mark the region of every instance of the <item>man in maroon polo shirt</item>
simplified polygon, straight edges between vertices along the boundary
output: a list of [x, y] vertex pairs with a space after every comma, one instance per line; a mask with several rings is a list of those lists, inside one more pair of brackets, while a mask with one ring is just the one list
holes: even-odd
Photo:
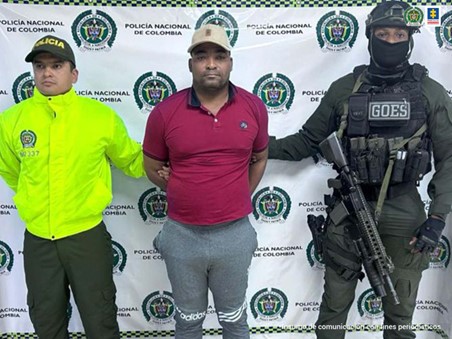
[[[144, 139], [145, 168], [149, 179], [167, 192], [168, 208], [168, 220], [154, 241], [154, 245], [164, 258], [176, 307], [176, 339], [202, 339], [202, 327], [208, 304], [208, 288], [212, 292], [219, 321], [223, 329], [223, 339], [249, 339], [249, 331], [246, 319], [246, 292], [249, 268], [253, 253], [257, 246], [256, 233], [247, 216], [252, 212], [251, 195], [263, 175], [267, 160], [268, 130], [268, 117], [265, 105], [258, 97], [232, 84], [229, 80], [233, 62], [230, 53], [231, 48], [225, 30], [220, 26], [208, 24], [203, 26], [194, 33], [190, 47], [189, 69], [193, 77], [192, 87], [180, 91], [157, 105], [149, 116]], [[168, 161], [172, 170], [167, 182], [158, 172]]]

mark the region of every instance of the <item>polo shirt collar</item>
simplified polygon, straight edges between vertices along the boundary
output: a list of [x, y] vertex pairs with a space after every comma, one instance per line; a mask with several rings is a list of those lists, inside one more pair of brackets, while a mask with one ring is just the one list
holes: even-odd
[[[193, 87], [191, 87], [189, 93], [188, 100], [189, 98], [189, 105], [195, 107], [201, 107], [201, 104]], [[235, 86], [235, 85], [230, 82], [229, 81], [228, 90], [228, 102], [231, 102], [235, 96], [235, 94], [237, 90]]]

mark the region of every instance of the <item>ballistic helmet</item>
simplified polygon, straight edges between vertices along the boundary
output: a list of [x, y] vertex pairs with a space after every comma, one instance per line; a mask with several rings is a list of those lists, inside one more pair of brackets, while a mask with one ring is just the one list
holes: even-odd
[[400, 27], [409, 29], [410, 35], [418, 29], [411, 26], [407, 26], [404, 16], [404, 11], [410, 7], [406, 2], [400, 1], [383, 1], [376, 6], [371, 12], [368, 16], [366, 22], [366, 37], [369, 38], [370, 36], [371, 29], [375, 27], [379, 27], [383, 26], [388, 27]]

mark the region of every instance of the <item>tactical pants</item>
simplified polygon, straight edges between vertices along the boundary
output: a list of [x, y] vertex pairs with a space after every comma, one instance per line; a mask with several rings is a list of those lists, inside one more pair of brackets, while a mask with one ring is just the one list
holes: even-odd
[[165, 262], [171, 286], [176, 308], [175, 318], [176, 322], [176, 339], [202, 339], [202, 325], [205, 318], [208, 305], [208, 289], [211, 290], [219, 322], [222, 327], [224, 339], [250, 339], [246, 310], [246, 290], [248, 282], [248, 271], [253, 253], [257, 246], [256, 232], [250, 223], [248, 216], [232, 222], [211, 226], [196, 226], [182, 224], [170, 219], [165, 223], [161, 231], [154, 240], [154, 246], [161, 254]]
[[[423, 271], [429, 267], [429, 253], [411, 253], [412, 247], [409, 243], [417, 227], [421, 225], [425, 219], [424, 206], [416, 190], [404, 195], [387, 201], [384, 205], [378, 228], [387, 253], [391, 257], [395, 267], [394, 271], [390, 276], [400, 300], [400, 305], [395, 305], [389, 292], [387, 297], [382, 297], [385, 329], [382, 336], [386, 339], [415, 338], [414, 332], [408, 329], [411, 324], [420, 280]], [[324, 290], [318, 319], [316, 323], [316, 329], [317, 339], [345, 339], [345, 331], [344, 327], [347, 323], [348, 312], [354, 304], [355, 290], [358, 280], [357, 272], [361, 269], [361, 264], [353, 260], [353, 255], [358, 256], [347, 230], [350, 220], [346, 219], [338, 225], [330, 225], [327, 231], [327, 235], [325, 244], [330, 258], [337, 266], [326, 267], [324, 279]], [[369, 284], [366, 277], [362, 283]], [[325, 329], [330, 325], [335, 330]]]
[[69, 298], [69, 285], [73, 294], [88, 339], [120, 339], [118, 324], [116, 318], [117, 308], [115, 304], [115, 297], [116, 289], [112, 278], [113, 256], [111, 237], [103, 223], [87, 231], [54, 241], [37, 237], [26, 231], [24, 242], [24, 261], [26, 282], [28, 290], [28, 295], [27, 299], [31, 321], [39, 338], [44, 339], [69, 339], [68, 328], [69, 316], [68, 312]]

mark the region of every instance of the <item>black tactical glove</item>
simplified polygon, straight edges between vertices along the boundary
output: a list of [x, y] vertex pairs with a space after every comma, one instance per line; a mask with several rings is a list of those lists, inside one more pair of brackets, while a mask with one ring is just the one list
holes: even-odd
[[429, 217], [420, 227], [416, 234], [417, 240], [415, 244], [414, 249], [416, 251], [422, 252], [427, 251], [433, 251], [436, 247], [438, 243], [441, 236], [442, 231], [445, 226], [444, 220], [436, 218]]

